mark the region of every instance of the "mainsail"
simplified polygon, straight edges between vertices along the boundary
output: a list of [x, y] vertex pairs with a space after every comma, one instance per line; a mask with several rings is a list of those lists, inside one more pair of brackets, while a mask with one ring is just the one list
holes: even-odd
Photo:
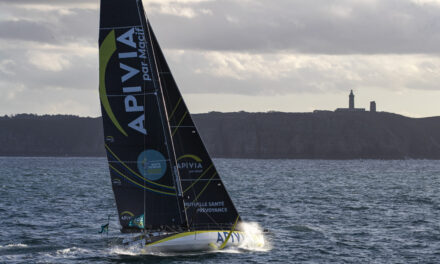
[[143, 230], [188, 230], [223, 228], [229, 228], [239, 220], [239, 216], [204, 146], [175, 82], [151, 27], [147, 20], [140, 0], [101, 0], [100, 38], [100, 96], [104, 127], [105, 143], [113, 189], [123, 232], [139, 232]]

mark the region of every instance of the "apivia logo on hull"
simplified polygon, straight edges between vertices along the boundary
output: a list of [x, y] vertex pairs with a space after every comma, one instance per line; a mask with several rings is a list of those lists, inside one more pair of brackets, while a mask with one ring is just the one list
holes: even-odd
[[[232, 232], [231, 236], [229, 241], [233, 243], [238, 243], [243, 240], [244, 240], [244, 235], [240, 233], [236, 232]], [[229, 232], [218, 232], [217, 244], [218, 243], [222, 243], [226, 240], [229, 235]]]

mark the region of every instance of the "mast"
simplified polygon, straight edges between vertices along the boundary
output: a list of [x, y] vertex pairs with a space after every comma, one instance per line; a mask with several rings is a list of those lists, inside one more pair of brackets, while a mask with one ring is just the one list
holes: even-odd
[[[173, 164], [173, 168], [172, 172], [174, 176], [174, 183], [177, 188], [177, 192], [179, 211], [184, 214], [186, 226], [189, 230], [188, 222], [188, 218], [183, 201], [183, 197], [181, 181], [179, 173], [176, 155], [173, 140], [171, 140], [172, 137], [168, 114], [166, 107], [165, 99], [163, 95], [163, 90], [161, 80], [159, 77], [158, 80], [160, 92], [160, 97], [162, 101], [163, 111], [165, 115], [166, 133], [169, 139], [167, 142], [167, 146], [169, 153], [170, 157], [172, 157]], [[144, 31], [146, 28], [146, 32], [148, 32], [148, 37], [150, 41], [152, 48], [152, 52], [153, 58], [156, 58], [155, 48], [153, 47], [154, 43], [151, 37], [151, 33], [149, 19], [145, 19], [146, 25], [143, 24]], [[143, 9], [141, 0], [136, 0], [139, 7], [139, 2], [141, 5], [138, 10], [143, 10], [144, 12], [144, 18], [147, 17], [144, 10]], [[156, 59], [154, 59], [154, 62], [157, 76], [160, 77], [159, 73]]]

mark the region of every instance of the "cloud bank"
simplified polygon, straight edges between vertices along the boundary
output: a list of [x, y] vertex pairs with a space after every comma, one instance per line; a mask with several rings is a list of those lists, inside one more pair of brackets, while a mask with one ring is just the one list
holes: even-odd
[[[383, 91], [387, 94], [408, 91], [427, 93], [440, 91], [440, 64], [439, 60], [440, 48], [440, 0], [376, 0], [340, 1], [276, 0], [150, 0], [143, 3], [176, 78], [183, 93], [189, 96], [199, 94], [256, 96], [274, 96], [314, 94], [318, 97], [336, 93], [344, 94], [348, 89]], [[98, 92], [98, 48], [99, 0], [0, 0], [0, 113], [45, 112], [55, 113], [64, 111], [84, 115], [99, 115]]]

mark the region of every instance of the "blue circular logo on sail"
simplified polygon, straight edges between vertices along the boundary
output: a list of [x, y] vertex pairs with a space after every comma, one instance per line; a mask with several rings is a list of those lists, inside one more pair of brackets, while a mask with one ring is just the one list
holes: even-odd
[[166, 171], [167, 167], [167, 163], [164, 156], [159, 152], [155, 150], [146, 150], [139, 155], [137, 161], [138, 165], [138, 169], [142, 176], [143, 176], [149, 180], [154, 181], [161, 179], [164, 175]]

